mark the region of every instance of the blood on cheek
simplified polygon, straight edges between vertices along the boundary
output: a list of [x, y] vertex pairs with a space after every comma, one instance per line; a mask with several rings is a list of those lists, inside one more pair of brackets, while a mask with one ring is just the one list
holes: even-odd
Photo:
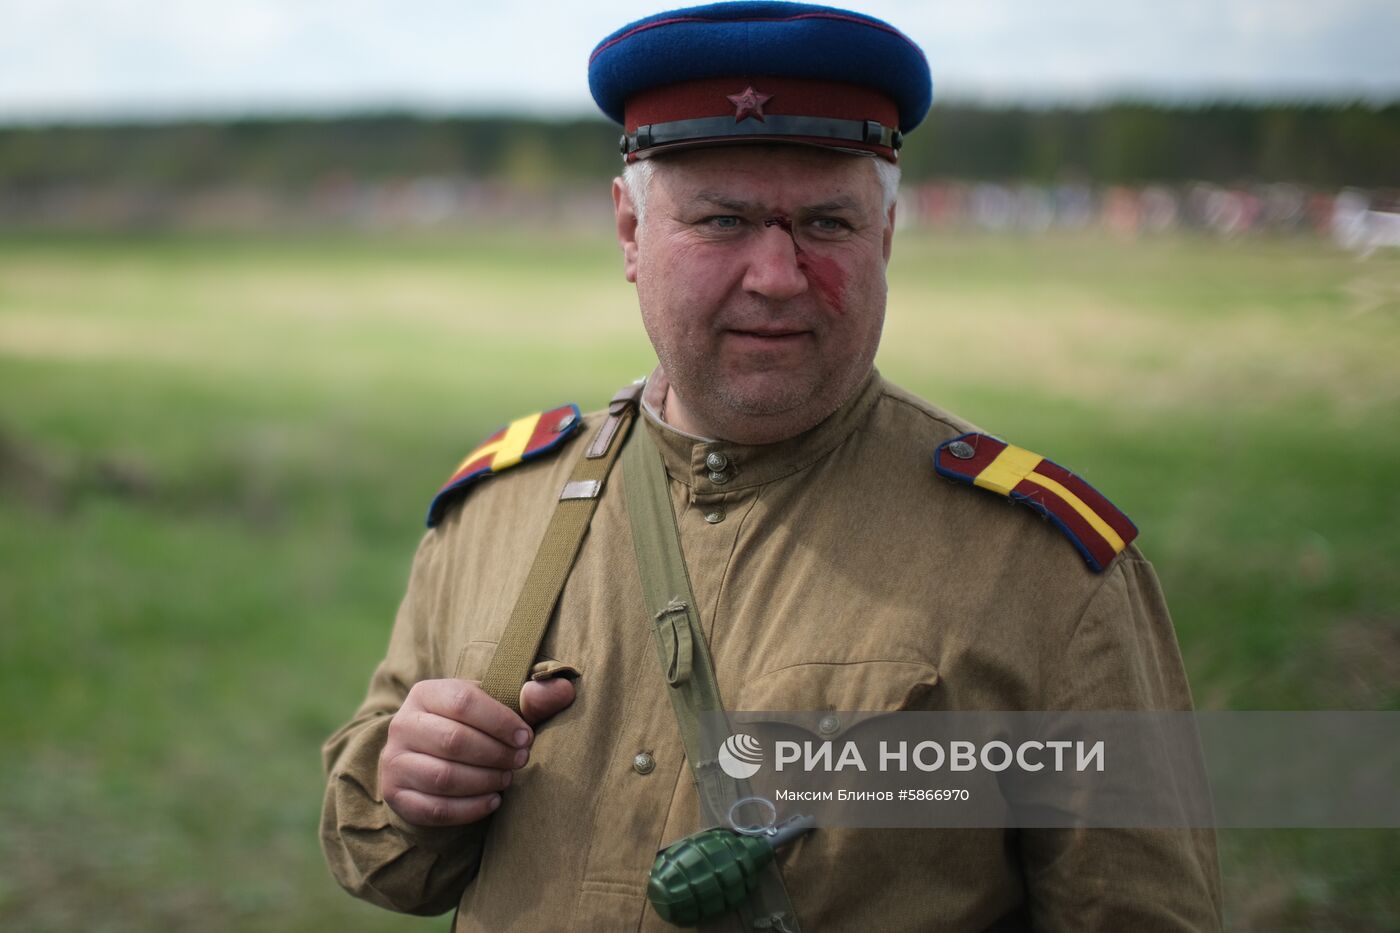
[[809, 281], [816, 289], [823, 301], [837, 314], [844, 313], [844, 295], [847, 277], [846, 272], [834, 259], [815, 256], [803, 250], [795, 235], [791, 220], [782, 214], [764, 219], [764, 227], [778, 226], [792, 238], [797, 264]]
[[807, 256], [799, 256], [798, 263], [807, 276], [809, 281], [815, 286], [826, 304], [838, 315], [844, 312], [844, 296], [847, 275], [844, 269], [833, 259]]

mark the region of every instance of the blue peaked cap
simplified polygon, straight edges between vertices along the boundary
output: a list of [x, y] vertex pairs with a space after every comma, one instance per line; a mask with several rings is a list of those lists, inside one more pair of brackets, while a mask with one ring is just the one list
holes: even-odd
[[619, 28], [596, 46], [589, 60], [589, 87], [598, 106], [609, 118], [623, 124], [627, 99], [642, 91], [687, 80], [748, 75], [766, 75], [845, 82], [880, 90], [897, 104], [900, 130], [907, 133], [923, 121], [932, 101], [932, 80], [925, 55], [913, 41], [888, 23], [861, 13], [819, 5], [761, 0], [743, 0], [691, 7], [655, 14]]

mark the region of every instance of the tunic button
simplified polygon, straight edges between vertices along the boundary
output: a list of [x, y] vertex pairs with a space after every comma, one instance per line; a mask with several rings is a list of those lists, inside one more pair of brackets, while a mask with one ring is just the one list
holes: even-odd
[[573, 426], [577, 418], [573, 413], [569, 413], [560, 418], [554, 429], [556, 433], [563, 433]]
[[706, 513], [703, 518], [707, 523], [714, 524], [722, 522], [725, 517], [725, 512], [719, 508]]
[[705, 461], [708, 469], [715, 472], [723, 471], [728, 467], [729, 463], [727, 456], [721, 452], [715, 451], [708, 454]]
[[964, 460], [970, 459], [975, 456], [975, 450], [969, 443], [960, 440], [952, 443], [948, 446], [949, 453], [956, 458]]
[[729, 482], [730, 478], [728, 474], [723, 472], [713, 471], [708, 474], [709, 480], [716, 485], [723, 485]]
[[821, 734], [826, 735], [832, 735], [840, 728], [840, 722], [838, 717], [834, 715], [826, 715], [818, 722], [818, 729]]
[[633, 768], [638, 774], [645, 775], [650, 773], [655, 769], [656, 762], [653, 756], [647, 752], [637, 753], [633, 760]]

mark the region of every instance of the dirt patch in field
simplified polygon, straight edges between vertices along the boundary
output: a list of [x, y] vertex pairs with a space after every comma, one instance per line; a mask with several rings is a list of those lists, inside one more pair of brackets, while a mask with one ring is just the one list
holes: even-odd
[[68, 501], [67, 487], [70, 481], [71, 467], [36, 447], [22, 442], [8, 432], [0, 431], [0, 492], [46, 511], [60, 511]]
[[1328, 635], [1326, 649], [1328, 665], [1333, 673], [1328, 682], [1336, 685], [1336, 697], [1332, 698], [1339, 707], [1353, 709], [1375, 709], [1392, 708], [1400, 697], [1400, 618], [1362, 618], [1346, 620], [1333, 627]]
[[79, 499], [89, 494], [127, 500], [146, 501], [155, 499], [159, 491], [156, 475], [145, 465], [126, 457], [104, 455], [82, 458], [64, 454], [21, 439], [13, 433], [0, 430], [0, 494], [11, 496], [31, 507], [50, 513], [65, 513]]
[[288, 513], [292, 493], [286, 486], [286, 463], [267, 460], [257, 443], [246, 444], [239, 453], [209, 460], [196, 469], [160, 469], [132, 453], [107, 450], [73, 453], [36, 443], [0, 427], [0, 498], [10, 499], [48, 515], [67, 515], [86, 500], [121, 501], [152, 512], [178, 516], [211, 516], [230, 519], [265, 531], [280, 526]]

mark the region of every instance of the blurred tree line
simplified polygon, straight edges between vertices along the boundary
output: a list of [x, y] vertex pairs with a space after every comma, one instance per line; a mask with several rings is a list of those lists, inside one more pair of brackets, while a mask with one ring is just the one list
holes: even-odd
[[[431, 175], [469, 176], [529, 187], [609, 178], [618, 167], [617, 127], [600, 119], [544, 120], [497, 116], [431, 117], [389, 113], [323, 118], [251, 118], [220, 121], [0, 127], [0, 187], [11, 191], [67, 184], [137, 186], [179, 190], [230, 183], [298, 189], [337, 172], [362, 180]], [[1125, 102], [1092, 108], [1000, 108], [954, 103], [937, 105], [902, 156], [906, 178], [1052, 182], [1070, 179], [1109, 184], [1198, 181], [1221, 183], [1288, 182], [1320, 188], [1400, 186], [1400, 104], [1212, 104], [1177, 106]]]

